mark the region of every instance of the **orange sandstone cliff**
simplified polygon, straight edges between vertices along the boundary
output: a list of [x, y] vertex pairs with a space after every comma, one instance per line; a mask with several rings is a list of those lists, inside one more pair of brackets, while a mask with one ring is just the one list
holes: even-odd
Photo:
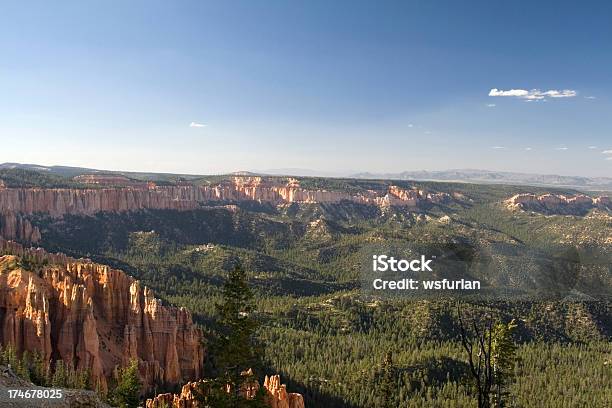
[[402, 189], [396, 186], [390, 186], [387, 192], [383, 193], [368, 190], [362, 193], [306, 189], [301, 187], [298, 180], [291, 179], [285, 184], [262, 180], [262, 177], [235, 177], [230, 181], [225, 181], [215, 185], [184, 185], [158, 186], [152, 183], [145, 186], [133, 186], [110, 188], [56, 189], [28, 188], [5, 188], [0, 190], [0, 213], [19, 213], [23, 214], [44, 213], [56, 217], [68, 214], [94, 214], [101, 211], [118, 212], [145, 209], [163, 209], [186, 210], [198, 208], [201, 203], [220, 201], [243, 201], [250, 200], [277, 204], [288, 203], [334, 203], [345, 201], [374, 205], [389, 203], [393, 205], [417, 206], [424, 203], [439, 203], [450, 199], [450, 195], [443, 193], [429, 193], [416, 189]]
[[[201, 332], [196, 328], [187, 309], [163, 306], [150, 290], [121, 271], [83, 259], [76, 260], [60, 254], [50, 254], [41, 249], [26, 249], [15, 243], [0, 238], [0, 262], [0, 344], [12, 344], [20, 353], [26, 350], [40, 352], [47, 361], [61, 360], [78, 370], [89, 370], [94, 383], [105, 389], [116, 368], [128, 364], [131, 359], [137, 359], [142, 380], [149, 390], [155, 385], [178, 384], [201, 376], [204, 357]], [[27, 259], [27, 267], [20, 261], [24, 255]]]
[[424, 205], [442, 203], [451, 200], [451, 196], [445, 193], [432, 193], [417, 189], [405, 189], [395, 186], [389, 186], [385, 192], [369, 190], [358, 193], [303, 188], [297, 179], [289, 179], [285, 184], [275, 180], [265, 180], [260, 177], [237, 176], [214, 185], [202, 185], [180, 184], [168, 186], [158, 186], [153, 183], [138, 183], [118, 185], [108, 188], [109, 184], [119, 184], [125, 180], [117, 177], [78, 176], [83, 185], [97, 184], [101, 188], [55, 188], [51, 189], [37, 188], [12, 188], [0, 187], [0, 235], [6, 239], [15, 239], [25, 242], [37, 243], [40, 239], [40, 231], [27, 220], [27, 216], [34, 214], [46, 214], [52, 217], [60, 217], [67, 214], [93, 215], [99, 212], [122, 212], [148, 209], [195, 210], [205, 203], [254, 201], [270, 203], [277, 205], [291, 203], [339, 203], [345, 201], [382, 207], [397, 206], [415, 210]]

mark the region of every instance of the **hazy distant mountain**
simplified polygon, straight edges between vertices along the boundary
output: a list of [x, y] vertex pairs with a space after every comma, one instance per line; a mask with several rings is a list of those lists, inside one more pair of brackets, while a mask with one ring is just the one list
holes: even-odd
[[0, 163], [0, 170], [7, 169], [19, 169], [43, 172], [48, 172], [48, 173], [66, 177], [72, 177], [86, 173], [90, 174], [95, 173], [108, 173], [107, 171], [85, 168], [78, 167], [60, 166], [45, 166], [34, 164], [10, 163]]
[[[363, 172], [357, 173], [320, 171], [311, 169], [291, 168], [280, 168], [260, 171], [243, 171], [232, 173], [238, 175], [256, 175], [318, 177], [401, 180], [438, 181], [480, 183], [526, 185], [556, 187], [566, 187], [587, 190], [600, 190], [612, 191], [612, 177], [593, 177], [549, 175], [469, 169], [457, 169], [438, 171], [408, 171], [397, 173], [377, 173]], [[147, 172], [131, 172], [64, 166], [45, 166], [34, 164], [8, 163], [0, 163], [0, 170], [7, 169], [22, 169], [47, 173], [70, 178], [84, 174], [119, 174], [138, 179], [155, 180], [163, 180], [173, 178], [192, 179], [203, 177], [203, 175], [194, 175]]]
[[293, 176], [310, 177], [345, 177], [349, 176], [350, 172], [335, 172], [315, 170], [311, 169], [297, 168], [279, 168], [277, 169], [270, 169], [259, 171], [253, 171], [256, 173], [263, 175]]
[[62, 166], [45, 166], [34, 164], [10, 163], [0, 163], [0, 170], [11, 169], [20, 169], [47, 173], [59, 176], [71, 178], [79, 175], [88, 174], [105, 174], [124, 175], [131, 178], [150, 180], [161, 180], [169, 178], [173, 178], [193, 179], [203, 177], [201, 175], [165, 173], [145, 172], [135, 172], [115, 170], [104, 170], [80, 167]]
[[479, 183], [514, 184], [520, 184], [540, 186], [568, 187], [591, 190], [612, 190], [612, 178], [604, 177], [593, 177], [549, 175], [523, 173], [494, 171], [470, 169], [452, 169], [454, 170], [434, 171], [407, 171], [399, 173], [370, 173], [366, 172], [354, 174], [350, 177], [359, 178], [390, 179], [409, 180], [438, 181], [449, 181]]

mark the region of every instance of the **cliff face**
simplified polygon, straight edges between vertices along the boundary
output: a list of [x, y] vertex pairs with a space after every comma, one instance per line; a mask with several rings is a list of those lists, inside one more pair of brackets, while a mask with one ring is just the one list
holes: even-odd
[[[201, 406], [197, 400], [198, 388], [203, 384], [203, 380], [196, 382], [189, 382], [183, 386], [180, 394], [172, 394], [170, 393], [160, 394], [153, 398], [146, 401], [146, 408], [200, 408]], [[271, 377], [265, 376], [264, 387], [266, 390], [266, 402], [270, 408], [305, 408], [304, 400], [302, 395], [297, 393], [288, 393], [284, 384], [281, 384], [280, 376], [276, 375]], [[256, 394], [260, 386], [256, 381], [243, 389], [241, 394], [250, 399]]]
[[37, 228], [31, 225], [26, 216], [37, 213], [47, 214], [53, 217], [60, 217], [67, 214], [92, 215], [99, 212], [121, 212], [148, 209], [194, 210], [204, 203], [254, 201], [270, 203], [277, 205], [292, 203], [338, 203], [346, 201], [383, 207], [398, 206], [416, 210], [430, 204], [444, 203], [451, 200], [451, 196], [445, 193], [431, 193], [416, 189], [404, 189], [391, 185], [385, 193], [369, 190], [360, 193], [307, 189], [301, 187], [298, 180], [290, 179], [284, 184], [263, 180], [259, 177], [235, 177], [231, 180], [208, 186], [182, 185], [158, 186], [153, 183], [135, 183], [129, 184], [123, 179], [115, 177], [81, 176], [82, 183], [103, 185], [113, 183], [125, 185], [110, 187], [76, 189], [0, 188], [0, 236], [6, 239], [12, 239], [36, 244], [42, 237]]
[[32, 225], [29, 220], [18, 213], [7, 212], [3, 214], [0, 212], [0, 237], [5, 237], [11, 239], [17, 239], [26, 242], [35, 243], [39, 242], [41, 238], [41, 234], [38, 228]]
[[506, 206], [511, 209], [518, 209], [552, 214], [573, 215], [579, 215], [593, 208], [598, 208], [604, 210], [612, 210], [612, 202], [608, 196], [602, 196], [594, 198], [584, 195], [564, 196], [566, 195], [552, 194], [537, 195], [536, 194], [517, 194], [505, 201]]
[[[149, 388], [156, 384], [176, 384], [201, 376], [204, 356], [201, 333], [193, 323], [190, 313], [186, 309], [163, 306], [150, 290], [121, 271], [86, 260], [77, 260], [61, 255], [48, 254], [41, 249], [25, 249], [17, 244], [0, 239], [0, 254], [12, 254], [0, 256], [0, 343], [14, 345], [18, 351], [37, 351], [43, 354], [46, 360], [62, 360], [69, 365], [82, 370], [90, 370], [93, 381], [106, 390], [108, 380], [118, 366], [126, 365], [132, 359], [138, 359], [141, 379]], [[34, 261], [36, 271], [28, 270], [20, 265], [18, 258], [25, 255]]]
[[92, 214], [102, 211], [125, 211], [143, 209], [168, 209], [183, 210], [196, 208], [197, 204], [196, 188], [189, 186], [173, 186], [169, 187], [135, 188], [68, 189], [39, 189], [7, 188], [0, 191], [0, 213], [10, 212], [26, 214], [45, 213], [55, 217], [67, 214]]
[[0, 190], [0, 213], [20, 213], [24, 214], [45, 213], [55, 217], [67, 214], [92, 214], [102, 211], [126, 211], [144, 209], [164, 209], [187, 210], [197, 208], [200, 203], [215, 201], [239, 201], [252, 200], [279, 204], [284, 203], [333, 203], [345, 200], [366, 204], [379, 205], [387, 202], [393, 205], [416, 206], [428, 202], [436, 203], [451, 199], [449, 195], [442, 193], [430, 194], [418, 189], [405, 190], [392, 185], [384, 195], [374, 191], [356, 194], [347, 192], [303, 189], [297, 180], [290, 180], [285, 184], [276, 184], [262, 181], [260, 177], [236, 177], [230, 182], [225, 182], [212, 186], [177, 185], [171, 186], [157, 186], [153, 184], [135, 187], [87, 189], [37, 189], [7, 188]]

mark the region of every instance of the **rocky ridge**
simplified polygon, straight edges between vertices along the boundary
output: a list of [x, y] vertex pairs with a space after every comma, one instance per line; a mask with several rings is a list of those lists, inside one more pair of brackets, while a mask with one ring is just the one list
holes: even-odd
[[[197, 400], [198, 389], [204, 382], [201, 380], [196, 382], [190, 382], [184, 385], [179, 394], [174, 394], [170, 393], [160, 394], [153, 398], [146, 401], [146, 408], [198, 408], [200, 405]], [[305, 408], [303, 396], [297, 393], [288, 393], [284, 384], [281, 384], [280, 375], [266, 376], [263, 387], [266, 389], [266, 403], [272, 408]], [[252, 398], [257, 392], [260, 386], [258, 382], [253, 382], [244, 387], [240, 393], [246, 398]]]
[[[386, 192], [368, 190], [358, 193], [303, 188], [297, 179], [290, 179], [285, 183], [267, 180], [253, 176], [236, 176], [231, 179], [212, 185], [177, 184], [166, 186], [158, 186], [153, 183], [127, 184], [122, 186], [93, 188], [0, 188], [0, 236], [25, 242], [38, 243], [41, 237], [40, 231], [28, 221], [27, 216], [34, 214], [47, 214], [53, 217], [61, 217], [65, 215], [91, 215], [101, 212], [124, 212], [148, 209], [191, 210], [199, 208], [203, 204], [209, 204], [219, 202], [230, 202], [255, 201], [277, 205], [296, 203], [339, 203], [345, 201], [385, 208], [392, 207], [403, 207], [410, 210], [417, 210], [427, 205], [445, 203], [453, 199], [450, 194], [429, 192], [415, 188], [403, 189], [397, 186], [389, 186]], [[106, 185], [110, 183], [120, 183], [126, 180], [116, 177], [80, 176], [85, 184]]]
[[558, 194], [549, 194], [539, 195], [528, 193], [515, 195], [504, 201], [505, 205], [510, 209], [515, 210], [517, 209], [544, 213], [547, 214], [573, 215], [582, 215], [591, 209], [595, 208], [603, 210], [612, 210], [612, 202], [608, 196], [591, 197], [586, 195], [581, 194], [569, 196]]
[[316, 190], [302, 188], [298, 180], [292, 178], [285, 184], [263, 180], [261, 177], [233, 177], [231, 181], [225, 181], [215, 185], [184, 185], [158, 186], [153, 183], [119, 188], [48, 189], [38, 188], [5, 188], [0, 191], [0, 213], [12, 212], [25, 214], [46, 213], [56, 217], [68, 214], [92, 214], [103, 211], [126, 211], [144, 209], [163, 209], [186, 210], [198, 208], [199, 204], [208, 202], [231, 201], [239, 202], [248, 200], [278, 204], [287, 203], [334, 203], [345, 201], [374, 205], [390, 205], [414, 207], [427, 203], [442, 203], [451, 199], [450, 195], [443, 193], [432, 193], [417, 189], [403, 189], [397, 186], [389, 186], [388, 191], [384, 193], [371, 190], [354, 194], [342, 191]]
[[138, 360], [140, 376], [147, 390], [156, 385], [178, 384], [201, 376], [204, 358], [201, 332], [193, 323], [191, 315], [186, 309], [166, 306], [154, 297], [153, 292], [123, 272], [85, 259], [74, 259], [61, 254], [50, 254], [41, 249], [27, 249], [16, 243], [0, 239], [0, 328], [0, 343], [13, 345], [19, 354], [26, 350], [40, 352], [46, 361], [61, 360], [78, 370], [90, 370], [92, 381], [104, 390], [118, 367], [126, 365], [133, 359]]

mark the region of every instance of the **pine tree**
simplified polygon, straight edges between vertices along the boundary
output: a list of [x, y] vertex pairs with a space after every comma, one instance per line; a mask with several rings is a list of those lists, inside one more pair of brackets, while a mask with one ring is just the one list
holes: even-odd
[[118, 382], [116, 387], [113, 391], [111, 400], [114, 405], [120, 408], [136, 408], [139, 406], [141, 382], [140, 381], [138, 371], [138, 364], [137, 360], [132, 360], [128, 366], [120, 370]]
[[46, 386], [48, 385], [48, 367], [45, 361], [43, 356], [41, 352], [36, 352], [33, 356], [32, 364], [31, 369], [31, 378], [33, 383], [37, 385]]
[[3, 351], [2, 353], [2, 357], [3, 363], [10, 366], [14, 369], [15, 369], [18, 363], [17, 353], [16, 352], [15, 348], [11, 345], [9, 344]]
[[253, 373], [259, 368], [259, 352], [255, 339], [255, 335], [258, 325], [254, 317], [253, 295], [246, 278], [246, 273], [239, 264], [230, 272], [223, 288], [222, 302], [217, 305], [220, 328], [217, 341], [212, 348], [217, 376], [214, 380], [208, 383], [202, 393], [202, 402], [216, 408], [233, 407], [257, 407], [262, 406], [263, 392], [259, 392], [254, 399], [250, 400], [245, 399], [241, 392], [241, 387], [246, 384], [257, 380]]
[[396, 371], [392, 358], [391, 352], [387, 352], [382, 367], [382, 371], [380, 387], [380, 408], [392, 408], [396, 407], [395, 396], [397, 394]]
[[16, 368], [16, 374], [20, 377], [28, 381], [31, 381], [30, 371], [30, 367], [32, 363], [31, 355], [27, 350], [23, 352], [21, 359], [18, 362]]
[[514, 367], [516, 359], [516, 349], [517, 347], [512, 338], [512, 333], [517, 326], [514, 319], [506, 324], [499, 322], [494, 326], [492, 336], [491, 358], [493, 366], [493, 372], [495, 384], [494, 401], [494, 406], [500, 408], [505, 406], [504, 400], [506, 399], [508, 394], [507, 387], [512, 380]]
[[51, 380], [51, 385], [55, 387], [66, 387], [68, 382], [68, 375], [66, 367], [63, 360], [57, 360], [55, 364], [55, 368], [54, 373]]

